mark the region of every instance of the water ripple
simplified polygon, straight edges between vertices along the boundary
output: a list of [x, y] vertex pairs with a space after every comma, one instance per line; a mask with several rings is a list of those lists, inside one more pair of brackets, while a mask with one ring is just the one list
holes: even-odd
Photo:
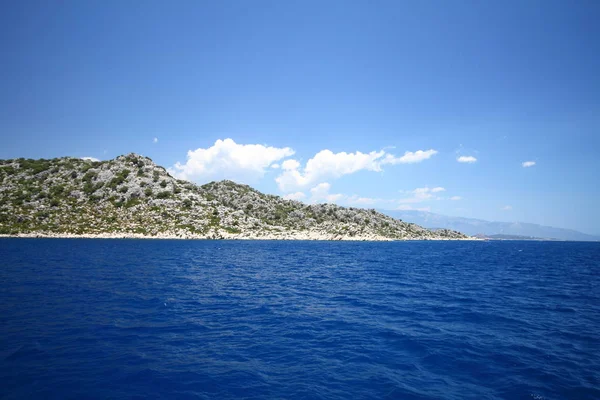
[[8, 399], [39, 398], [64, 398], [299, 399], [600, 399], [600, 247], [599, 243], [515, 242], [443, 242], [367, 243], [0, 239], [0, 397]]

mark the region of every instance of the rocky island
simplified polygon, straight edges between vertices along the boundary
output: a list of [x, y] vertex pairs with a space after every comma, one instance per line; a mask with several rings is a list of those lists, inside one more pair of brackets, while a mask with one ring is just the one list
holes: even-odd
[[165, 168], [157, 165], [149, 158], [132, 153], [107, 161], [96, 161], [67, 157], [45, 160], [18, 159], [0, 160], [0, 236], [53, 237], [228, 239], [326, 240], [419, 240], [470, 239], [465, 234], [449, 230], [431, 230], [387, 216], [371, 209], [347, 208], [331, 204], [308, 204], [262, 193], [248, 186], [228, 181], [212, 182], [201, 186], [172, 177]]

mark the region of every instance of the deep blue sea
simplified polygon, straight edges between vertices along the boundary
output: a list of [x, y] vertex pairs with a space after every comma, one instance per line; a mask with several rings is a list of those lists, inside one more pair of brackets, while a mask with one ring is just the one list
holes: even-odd
[[4, 399], [540, 399], [600, 399], [600, 243], [550, 242], [399, 242], [395, 243], [42, 239], [0, 239], [0, 397]]

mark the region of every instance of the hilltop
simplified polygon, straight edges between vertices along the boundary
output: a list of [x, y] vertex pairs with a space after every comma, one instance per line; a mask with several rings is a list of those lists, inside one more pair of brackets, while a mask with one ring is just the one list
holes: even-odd
[[371, 209], [346, 208], [330, 204], [306, 204], [262, 193], [248, 186], [228, 181], [212, 182], [202, 186], [172, 177], [165, 168], [157, 165], [149, 158], [132, 153], [107, 161], [93, 161], [67, 157], [45, 160], [18, 159], [0, 160], [0, 234], [15, 236], [157, 237], [190, 238], [289, 239], [352, 240], [397, 240], [464, 239], [468, 237], [458, 232], [445, 229], [432, 231], [385, 215]]

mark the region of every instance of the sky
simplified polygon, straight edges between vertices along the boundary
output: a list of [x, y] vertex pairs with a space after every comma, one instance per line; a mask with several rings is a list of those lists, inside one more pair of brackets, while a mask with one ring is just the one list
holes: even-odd
[[177, 176], [200, 184], [225, 178], [250, 185], [262, 191], [308, 202], [334, 202], [341, 205], [385, 209], [418, 209], [449, 215], [500, 221], [523, 221], [600, 234], [600, 1], [356, 1], [352, 0], [302, 1], [88, 1], [2, 1], [0, 12], [0, 158], [94, 157], [103, 161], [131, 151], [148, 156]]

